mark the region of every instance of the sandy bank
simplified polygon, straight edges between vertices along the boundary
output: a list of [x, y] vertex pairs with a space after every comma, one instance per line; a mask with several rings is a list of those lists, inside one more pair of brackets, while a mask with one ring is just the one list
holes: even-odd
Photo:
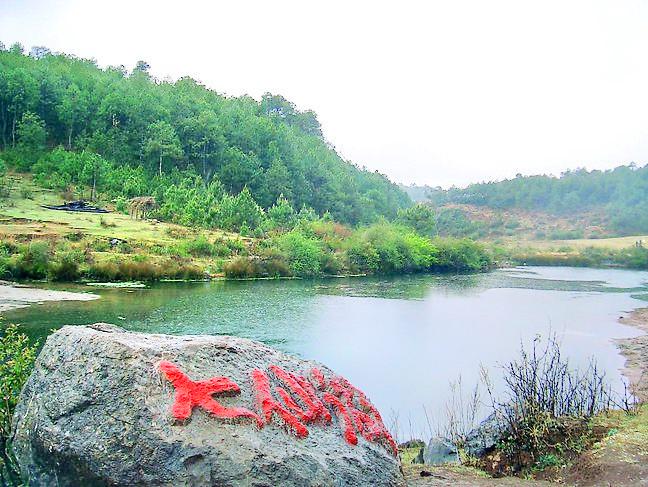
[[10, 284], [0, 284], [0, 312], [28, 306], [35, 303], [39, 303], [49, 301], [86, 301], [98, 299], [99, 295], [88, 293], [77, 293], [71, 292], [50, 290], [19, 286], [15, 286]]
[[620, 318], [620, 322], [627, 325], [637, 327], [646, 333], [642, 335], [634, 338], [618, 340], [620, 349], [626, 360], [625, 366], [622, 373], [629, 379], [633, 391], [638, 397], [644, 401], [648, 401], [648, 308], [641, 308], [634, 311], [627, 316]]

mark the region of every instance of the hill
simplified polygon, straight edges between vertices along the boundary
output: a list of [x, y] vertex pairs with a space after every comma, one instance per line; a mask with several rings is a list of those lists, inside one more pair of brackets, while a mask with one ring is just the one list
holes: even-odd
[[74, 191], [76, 187], [91, 186], [93, 198], [98, 191], [114, 199], [153, 195], [161, 206], [159, 217], [179, 223], [239, 230], [244, 226], [253, 231], [260, 221], [253, 216], [238, 222], [208, 211], [208, 207], [216, 205], [227, 195], [235, 196], [247, 189], [246, 204], [258, 213], [273, 206], [282, 195], [294, 210], [314, 211], [318, 215], [330, 214], [333, 219], [351, 225], [371, 223], [381, 217], [393, 218], [399, 209], [411, 204], [407, 195], [383, 175], [362, 169], [341, 158], [324, 138], [315, 113], [309, 110], [301, 111], [282, 96], [267, 93], [259, 102], [248, 96], [226, 97], [187, 77], [174, 82], [155, 80], [149, 73], [150, 66], [141, 60], [130, 74], [122, 67], [98, 68], [96, 61], [52, 52], [45, 48], [33, 48], [30, 55], [25, 55], [21, 46], [17, 44], [0, 53], [0, 160], [18, 171], [33, 173], [38, 184], [53, 189]]
[[465, 205], [476, 213], [478, 208], [495, 210], [499, 212], [522, 211], [531, 219], [535, 214], [538, 220], [537, 231], [548, 235], [553, 230], [540, 222], [547, 217], [557, 217], [573, 224], [562, 225], [563, 230], [574, 233], [572, 238], [609, 236], [642, 235], [648, 233], [648, 214], [643, 210], [648, 203], [648, 166], [638, 167], [633, 164], [605, 171], [581, 169], [566, 172], [557, 177], [544, 175], [530, 176], [517, 176], [503, 181], [472, 184], [464, 188], [454, 188], [447, 189], [415, 186], [404, 188], [414, 199], [423, 199], [436, 207], [452, 205]]

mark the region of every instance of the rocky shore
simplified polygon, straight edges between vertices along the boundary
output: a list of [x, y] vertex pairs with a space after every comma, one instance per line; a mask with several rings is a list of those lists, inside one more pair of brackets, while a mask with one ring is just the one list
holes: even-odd
[[88, 293], [81, 293], [41, 289], [0, 281], [0, 312], [6, 311], [48, 301], [88, 301], [98, 299], [99, 295]]

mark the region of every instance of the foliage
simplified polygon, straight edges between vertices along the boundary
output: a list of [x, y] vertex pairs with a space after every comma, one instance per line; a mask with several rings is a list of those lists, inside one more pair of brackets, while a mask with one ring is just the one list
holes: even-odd
[[0, 159], [0, 200], [9, 197], [10, 193], [10, 188], [11, 188], [9, 180], [10, 179], [5, 177], [6, 175], [7, 168], [4, 160]]
[[[383, 175], [359, 168], [341, 158], [324, 139], [315, 114], [309, 110], [301, 111], [280, 95], [265, 94], [260, 102], [248, 97], [225, 97], [186, 76], [173, 83], [152, 79], [147, 62], [141, 61], [130, 75], [121, 68], [100, 69], [95, 62], [38, 48], [33, 56], [24, 55], [22, 48], [0, 51], [0, 144], [6, 161], [22, 171], [33, 168], [39, 184], [64, 190], [69, 185], [89, 185], [112, 199], [154, 195], [160, 207], [160, 217], [192, 225], [210, 227], [225, 222], [226, 228], [246, 229], [253, 234], [259, 226], [260, 212], [251, 207], [237, 215], [226, 195], [235, 198], [247, 188], [250, 194], [243, 197], [265, 210], [273, 206], [282, 195], [293, 209], [305, 207], [319, 216], [329, 212], [335, 220], [349, 224], [369, 224], [381, 217], [394, 218], [398, 210], [410, 204], [408, 196]], [[46, 144], [55, 152], [42, 154]], [[285, 210], [281, 201], [278, 210]]]
[[431, 206], [423, 203], [418, 203], [408, 208], [399, 210], [397, 221], [402, 224], [411, 228], [421, 235], [429, 236], [433, 236], [437, 234], [436, 221], [437, 218], [435, 213]]
[[351, 264], [360, 272], [393, 274], [393, 273], [434, 271], [453, 272], [473, 272], [485, 270], [491, 266], [491, 260], [483, 246], [468, 240], [430, 239], [398, 226], [382, 223], [360, 230], [351, 238], [347, 252]]
[[321, 267], [323, 256], [322, 246], [320, 241], [306, 236], [296, 229], [279, 237], [278, 242], [279, 247], [289, 264], [290, 268], [294, 275], [308, 277], [312, 277], [321, 274]]
[[519, 265], [540, 265], [563, 266], [592, 267], [620, 267], [636, 269], [648, 269], [648, 248], [636, 245], [633, 247], [616, 249], [595, 247], [587, 247], [579, 249], [568, 247], [556, 250], [524, 249], [517, 249], [509, 251], [503, 251], [497, 259], [501, 262], [508, 262]]
[[217, 213], [217, 217], [220, 227], [229, 230], [240, 231], [245, 228], [252, 229], [259, 227], [264, 217], [264, 211], [255, 201], [249, 189], [246, 186], [237, 196], [224, 195], [218, 207]]
[[568, 215], [578, 212], [596, 209], [603, 209], [609, 220], [609, 228], [620, 235], [638, 235], [648, 233], [648, 216], [643, 209], [648, 203], [648, 165], [641, 167], [632, 164], [603, 171], [597, 170], [589, 171], [582, 169], [564, 172], [558, 177], [544, 175], [526, 176], [518, 175], [514, 178], [503, 181], [472, 184], [464, 188], [453, 188], [446, 190], [439, 188], [425, 188], [425, 197], [421, 193], [423, 189], [419, 187], [406, 188], [416, 199], [425, 198], [435, 206], [451, 203], [478, 205], [498, 209], [507, 209], [518, 208], [528, 210], [539, 210], [558, 215]]
[[268, 220], [270, 224], [269, 227], [276, 229], [285, 230], [292, 229], [298, 217], [295, 211], [288, 200], [281, 194], [273, 206], [270, 207], [267, 212]]
[[0, 337], [0, 480], [3, 485], [19, 485], [20, 481], [17, 465], [12, 453], [10, 441], [11, 435], [11, 424], [13, 413], [17, 404], [20, 392], [30, 373], [36, 356], [37, 344], [32, 345], [26, 335], [20, 333], [17, 325], [7, 325]]
[[44, 123], [39, 116], [31, 112], [27, 111], [23, 115], [17, 127], [17, 134], [18, 140], [17, 149], [21, 156], [20, 160], [26, 163], [27, 167], [21, 167], [21, 169], [27, 169], [42, 153], [46, 147], [47, 132]]
[[17, 256], [12, 271], [12, 278], [44, 279], [47, 275], [51, 253], [50, 245], [44, 241], [33, 241], [23, 247], [23, 252]]
[[71, 282], [76, 280], [80, 277], [79, 264], [84, 261], [83, 255], [79, 252], [70, 251], [66, 251], [61, 253], [58, 253], [55, 260], [49, 264], [48, 269], [47, 276], [49, 280], [56, 281]]

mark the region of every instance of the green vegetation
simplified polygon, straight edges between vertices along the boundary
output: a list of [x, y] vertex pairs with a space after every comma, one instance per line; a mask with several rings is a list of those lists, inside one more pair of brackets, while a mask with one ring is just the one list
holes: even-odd
[[[80, 279], [111, 280], [192, 279], [224, 275], [230, 277], [311, 277], [346, 274], [386, 274], [435, 271], [472, 272], [489, 268], [493, 264], [485, 248], [469, 240], [439, 239], [444, 223], [422, 206], [412, 207], [408, 195], [382, 175], [361, 169], [342, 159], [324, 139], [314, 112], [300, 110], [279, 95], [265, 94], [260, 103], [248, 97], [226, 98], [186, 77], [172, 83], [152, 79], [143, 61], [129, 74], [118, 68], [99, 69], [94, 62], [39, 49], [27, 57], [19, 44], [0, 52], [0, 170], [5, 175], [0, 192], [0, 213], [9, 220], [0, 225], [0, 278], [71, 281]], [[58, 214], [38, 206], [77, 198], [88, 198], [117, 212], [107, 216]], [[142, 225], [121, 216], [131, 210], [131, 198], [154, 197], [146, 216], [155, 220]]]
[[5, 326], [0, 337], [0, 483], [7, 486], [16, 485], [22, 485], [18, 471], [18, 466], [11, 450], [10, 440], [11, 436], [11, 424], [13, 413], [18, 401], [19, 394], [31, 371], [36, 355], [37, 345], [30, 344], [28, 337], [20, 333], [16, 325]]
[[[558, 215], [569, 215], [595, 210], [601, 210], [605, 216], [607, 229], [619, 235], [628, 235], [648, 233], [648, 217], [643, 209], [648, 203], [648, 166], [639, 167], [632, 164], [605, 171], [580, 169], [566, 172], [557, 177], [543, 175], [533, 176], [520, 176], [499, 182], [472, 184], [464, 188], [452, 188], [448, 190], [416, 186], [405, 188], [414, 200], [426, 200], [437, 206], [452, 204], [465, 204], [502, 210], [517, 209], [540, 211]], [[581, 236], [555, 237], [551, 238], [583, 238]]]
[[10, 49], [0, 52], [0, 158], [17, 171], [32, 172], [37, 183], [50, 188], [92, 198], [98, 193], [109, 199], [154, 196], [160, 206], [158, 217], [187, 225], [255, 232], [265, 223], [265, 211], [283, 201], [296, 210], [321, 215], [328, 213], [334, 220], [353, 225], [373, 223], [380, 217], [393, 218], [398, 210], [411, 204], [407, 195], [382, 175], [359, 168], [341, 158], [324, 139], [313, 111], [300, 111], [282, 96], [266, 94], [260, 102], [246, 96], [235, 98], [222, 96], [190, 78], [183, 78], [174, 83], [156, 80], [148, 74], [149, 66], [141, 61], [131, 74], [118, 67], [99, 69], [94, 61], [53, 53], [44, 48], [36, 49], [37, 55], [27, 57], [19, 44]]
[[[310, 277], [357, 274], [390, 274], [424, 272], [474, 272], [488, 269], [494, 264], [486, 247], [472, 241], [423, 236], [406, 226], [385, 221], [353, 228], [332, 221], [328, 216], [319, 217], [311, 211], [295, 212], [284, 197], [269, 209], [256, 237], [246, 237], [245, 222], [241, 223], [241, 235], [197, 227], [190, 228], [176, 224], [133, 219], [123, 214], [81, 214], [44, 209], [41, 205], [51, 203], [57, 196], [56, 192], [36, 186], [28, 177], [10, 174], [12, 188], [9, 198], [0, 203], [0, 279], [42, 279], [68, 281], [83, 279], [96, 281], [178, 279], [200, 279], [223, 276], [234, 278], [274, 277]], [[240, 204], [231, 206], [233, 220], [243, 201], [248, 201], [245, 191], [234, 197]], [[22, 198], [25, 192], [31, 193], [31, 199]]]
[[498, 260], [517, 265], [569, 266], [584, 267], [620, 267], [634, 269], [648, 269], [648, 248], [641, 246], [636, 246], [624, 248], [600, 247], [589, 246], [585, 247], [578, 247], [562, 246], [557, 249], [545, 249], [533, 247], [510, 249], [501, 249], [497, 252]]

